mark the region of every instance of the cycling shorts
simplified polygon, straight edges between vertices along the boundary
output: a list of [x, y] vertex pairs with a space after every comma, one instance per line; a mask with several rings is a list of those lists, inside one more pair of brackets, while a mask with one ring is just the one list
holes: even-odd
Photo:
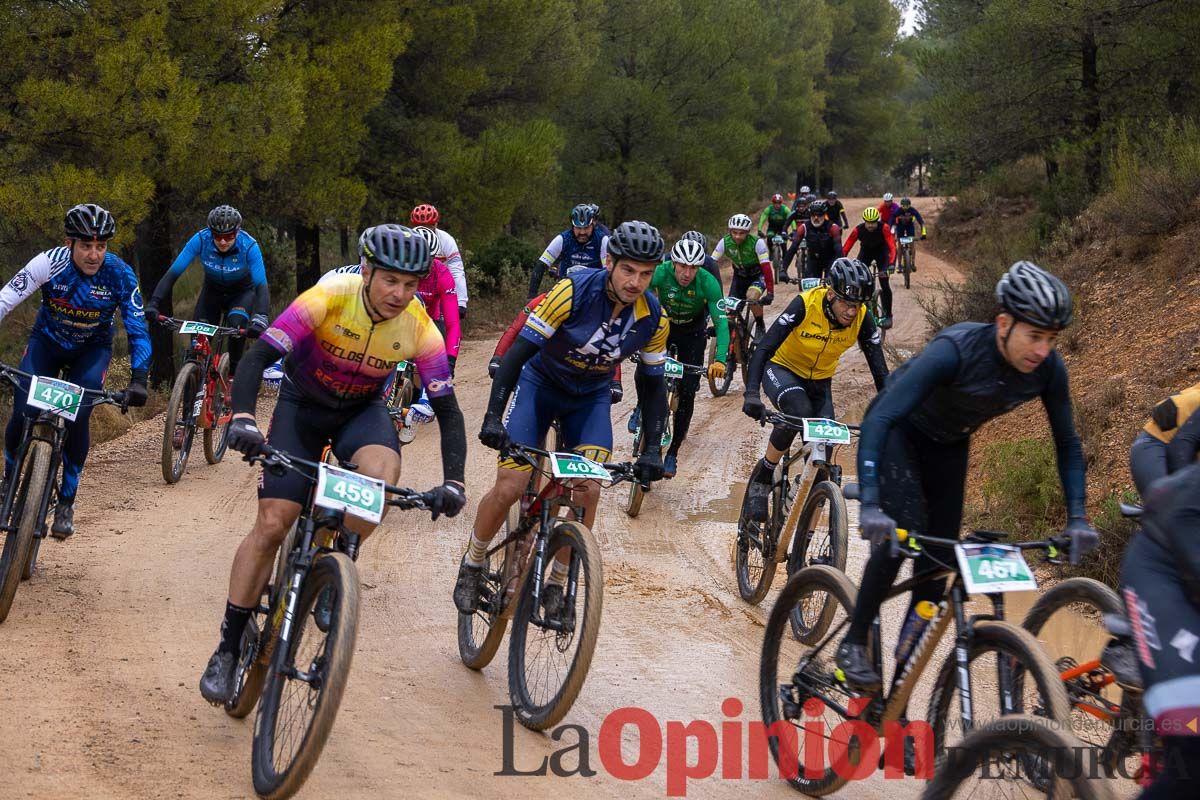
[[[205, 281], [198, 297], [194, 313], [196, 321], [220, 325], [228, 318], [231, 326], [245, 325], [249, 320], [256, 293], [253, 285], [242, 285], [226, 287]], [[240, 322], [231, 318], [240, 317]]]
[[[586, 394], [572, 395], [543, 378], [526, 364], [514, 391], [505, 421], [512, 442], [540, 448], [554, 418], [559, 420], [562, 438], [561, 447], [579, 453], [592, 460], [603, 462], [609, 460], [613, 443], [611, 421], [611, 396], [609, 382]], [[528, 471], [532, 469], [531, 465], [508, 458], [499, 458], [501, 468]]]
[[1168, 445], [1147, 432], [1142, 430], [1135, 438], [1131, 446], [1129, 457], [1130, 461], [1130, 472], [1139, 493], [1144, 496], [1150, 485], [1160, 478], [1165, 477], [1168, 473], [1167, 453]]
[[[341, 409], [332, 409], [308, 399], [286, 376], [281, 382], [278, 399], [267, 434], [267, 443], [290, 454], [313, 461], [319, 460], [326, 443], [332, 443], [333, 452], [340, 461], [351, 461], [358, 450], [368, 445], [379, 445], [399, 451], [397, 432], [382, 398], [377, 398], [363, 405]], [[303, 476], [290, 470], [280, 477], [264, 469], [260, 476], [258, 497], [293, 501], [302, 505], [306, 502], [313, 483]]]
[[761, 272], [751, 276], [744, 276], [734, 271], [731, 281], [730, 288], [730, 296], [739, 299], [745, 299], [749, 290], [753, 288], [757, 288], [760, 294], [765, 292], [765, 283]]
[[[803, 379], [780, 364], [768, 363], [764, 373], [762, 384], [767, 396], [780, 412], [796, 417], [815, 417], [832, 419], [834, 415], [831, 387], [831, 379]], [[775, 426], [770, 437], [771, 446], [786, 452], [791, 446], [798, 431], [790, 426]]]

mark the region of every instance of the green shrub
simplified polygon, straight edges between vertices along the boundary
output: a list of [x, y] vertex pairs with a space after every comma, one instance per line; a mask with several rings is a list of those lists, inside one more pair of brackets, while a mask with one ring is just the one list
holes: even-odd
[[1124, 127], [1120, 132], [1109, 163], [1111, 188], [1094, 206], [1095, 213], [1116, 227], [1144, 234], [1158, 234], [1169, 232], [1194, 217], [1200, 202], [1200, 124], [1187, 118], [1145, 127], [1135, 140]]
[[1058, 532], [1064, 518], [1064, 502], [1053, 445], [1047, 440], [1024, 438], [1018, 440], [993, 442], [984, 447], [981, 456], [983, 506], [968, 513], [967, 518], [976, 526], [1009, 531], [1016, 540], [1040, 539]]
[[1118, 586], [1120, 565], [1126, 546], [1137, 529], [1137, 521], [1123, 516], [1120, 510], [1120, 502], [1135, 504], [1140, 502], [1136, 490], [1126, 489], [1108, 495], [1102, 500], [1091, 523], [1100, 534], [1100, 546], [1096, 551], [1083, 557], [1079, 567], [1081, 573], [1114, 587]]
[[[541, 250], [520, 239], [507, 235], [502, 235], [465, 257], [468, 283], [471, 293], [469, 324], [482, 326], [507, 325], [518, 313], [526, 300], [531, 266], [540, 254]], [[550, 283], [543, 280], [543, 288], [549, 288]]]

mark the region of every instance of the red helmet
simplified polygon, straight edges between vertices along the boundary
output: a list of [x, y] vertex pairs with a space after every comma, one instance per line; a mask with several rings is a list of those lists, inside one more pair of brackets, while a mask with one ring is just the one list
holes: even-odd
[[773, 204], [778, 204], [782, 203], [784, 198], [781, 194], [777, 193], [772, 196], [771, 200]]
[[438, 224], [440, 218], [437, 208], [430, 204], [420, 204], [413, 208], [410, 216], [410, 220], [413, 225], [429, 226]]

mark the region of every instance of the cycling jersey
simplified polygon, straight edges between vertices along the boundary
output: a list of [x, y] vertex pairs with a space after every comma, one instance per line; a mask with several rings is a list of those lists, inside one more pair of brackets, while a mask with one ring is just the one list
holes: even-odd
[[861, 433], [858, 458], [862, 503], [879, 503], [878, 475], [884, 445], [893, 426], [904, 420], [929, 439], [940, 443], [965, 442], [982, 424], [1035, 397], [1041, 397], [1049, 419], [1056, 446], [1058, 469], [1071, 518], [1085, 516], [1084, 462], [1080, 442], [1074, 426], [1067, 372], [1059, 353], [1053, 352], [1031, 373], [1022, 373], [1007, 363], [996, 344], [996, 325], [967, 322], [951, 326], [938, 333], [925, 350], [894, 371], [866, 414]]
[[1143, 429], [1153, 437], [1165, 443], [1170, 443], [1180, 429], [1200, 407], [1200, 382], [1172, 396], [1158, 404]]
[[129, 342], [131, 365], [134, 378], [146, 379], [150, 368], [151, 344], [145, 321], [142, 299], [134, 270], [114, 253], [108, 251], [98, 272], [90, 277], [75, 267], [69, 247], [57, 247], [34, 256], [0, 291], [0, 319], [4, 318], [21, 302], [41, 288], [42, 302], [32, 329], [33, 336], [44, 337], [67, 355], [93, 344], [112, 345], [112, 323], [116, 311], [119, 307]]
[[458, 305], [464, 308], [468, 303], [468, 291], [465, 272], [465, 266], [456, 239], [442, 228], [434, 228], [439, 240], [439, 257], [446, 265], [454, 279]]
[[758, 230], [765, 231], [769, 234], [783, 234], [786, 230], [790, 212], [788, 208], [782, 204], [778, 205], [770, 204], [762, 212], [758, 221]]
[[199, 260], [202, 264], [205, 280], [225, 286], [261, 285], [266, 284], [266, 275], [261, 249], [256, 240], [243, 230], [238, 231], [233, 247], [223, 253], [216, 248], [211, 231], [205, 227], [192, 236], [178, 255], [168, 272], [172, 285], [194, 261]]
[[530, 279], [529, 297], [536, 295], [546, 270], [550, 269], [553, 276], [557, 278], [565, 277], [582, 268], [599, 268], [604, 266], [604, 258], [607, 253], [608, 236], [595, 230], [586, 243], [580, 244], [574, 235], [572, 229], [566, 229], [551, 240], [535, 265]]
[[728, 349], [729, 332], [727, 315], [721, 311], [718, 305], [722, 298], [721, 288], [715, 279], [702, 269], [697, 271], [694, 280], [685, 288], [676, 281], [674, 265], [669, 261], [663, 261], [655, 271], [650, 288], [658, 298], [670, 320], [673, 332], [677, 327], [688, 327], [704, 323], [706, 313], [713, 321], [716, 331], [716, 352], [720, 361], [724, 364], [724, 356]]
[[657, 298], [647, 292], [613, 316], [615, 305], [607, 293], [608, 272], [604, 270], [582, 270], [556, 284], [528, 318], [519, 336], [540, 348], [525, 366], [526, 371], [532, 371], [571, 394], [581, 395], [593, 393], [600, 387], [607, 388], [615, 366], [636, 351], [640, 351], [641, 368], [649, 376], [662, 376], [669, 322]]
[[915, 236], [914, 216], [916, 222], [920, 222], [924, 233], [925, 224], [919, 211], [914, 207], [911, 206], [907, 209], [901, 208], [893, 218], [897, 236]]
[[878, 208], [881, 218], [881, 222], [885, 225], [890, 225], [893, 219], [899, 212], [901, 208], [898, 203], [893, 202], [884, 202], [879, 204]]
[[817, 286], [797, 296], [771, 326], [756, 349], [748, 373], [746, 393], [758, 392], [766, 362], [780, 365], [801, 378], [813, 380], [832, 378], [842, 354], [857, 341], [868, 361], [877, 389], [882, 387], [887, 374], [879, 333], [865, 307], [861, 305], [853, 324], [843, 328], [832, 322], [826, 308], [828, 287]]
[[816, 273], [815, 277], [820, 277], [820, 273], [830, 265], [834, 259], [842, 257], [843, 251], [840, 226], [826, 221], [814, 226], [810, 220], [802, 225], [798, 232], [800, 237], [806, 241], [810, 266], [810, 273]]
[[[423, 305], [430, 317], [444, 328], [444, 339], [448, 355], [457, 358], [460, 349], [462, 335], [461, 326], [460, 307], [457, 303], [457, 294], [453, 277], [445, 263], [439, 258], [432, 259], [430, 271], [419, 283], [416, 299]], [[320, 279], [320, 283], [336, 280], [336, 276], [348, 274], [361, 275], [361, 264], [354, 264], [337, 268], [326, 273]]]
[[284, 369], [288, 378], [311, 399], [330, 408], [343, 408], [367, 402], [379, 395], [401, 360], [414, 360], [422, 382], [432, 398], [454, 393], [443, 338], [420, 303], [410, 303], [397, 317], [374, 323], [364, 305], [362, 275], [344, 274], [320, 282], [295, 299], [261, 337], [285, 356]]
[[827, 215], [830, 222], [837, 224], [844, 228], [849, 227], [844, 204], [839, 200], [827, 201]]
[[730, 234], [719, 240], [711, 255], [714, 260], [718, 260], [723, 256], [727, 257], [732, 264], [735, 275], [756, 278], [761, 272], [767, 292], [773, 292], [774, 278], [770, 263], [769, 251], [765, 241], [751, 234], [747, 235], [740, 245], [735, 242]]
[[[492, 358], [502, 358], [519, 335], [530, 315], [546, 295], [544, 293], [530, 300], [513, 321], [498, 341]], [[612, 383], [621, 384], [621, 367], [618, 363], [612, 378]]]
[[860, 250], [857, 258], [867, 264], [872, 260], [876, 261], [879, 268], [883, 269], [896, 262], [896, 242], [887, 224], [877, 223], [874, 231], [868, 229], [865, 223], [860, 223], [851, 232], [846, 239], [842, 247], [843, 253], [848, 255], [856, 241], [860, 243]]

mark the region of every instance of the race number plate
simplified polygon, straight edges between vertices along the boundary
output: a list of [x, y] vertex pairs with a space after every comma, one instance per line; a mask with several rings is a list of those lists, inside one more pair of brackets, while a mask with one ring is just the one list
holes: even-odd
[[385, 482], [375, 478], [335, 467], [322, 463], [319, 467], [318, 482], [314, 505], [328, 509], [340, 510], [369, 522], [377, 523], [381, 521], [385, 498]]
[[735, 311], [743, 301], [741, 299], [733, 297], [725, 297], [718, 301], [718, 309], [723, 312]]
[[682, 363], [672, 358], [666, 357], [664, 365], [664, 373], [666, 378], [682, 378], [684, 375], [684, 367]]
[[900, 237], [900, 244], [912, 244], [914, 240], [914, 237], [903, 236], [905, 237]]
[[956, 555], [968, 593], [973, 594], [1037, 590], [1037, 582], [1019, 549], [1009, 545], [977, 543], [964, 543], [955, 546]]
[[802, 435], [804, 442], [822, 442], [836, 444], [848, 444], [851, 439], [850, 429], [845, 425], [830, 419], [816, 418], [804, 418]]
[[800, 291], [803, 292], [808, 291], [820, 285], [821, 281], [819, 278], [802, 278], [800, 284]]
[[213, 337], [218, 331], [218, 326], [201, 322], [191, 321], [186, 321], [180, 324], [179, 331], [180, 334], [195, 334]]
[[777, 245], [783, 244], [785, 240], [782, 236], [776, 235], [772, 237], [772, 242]]
[[556, 452], [551, 454], [552, 475], [559, 478], [583, 478], [603, 480], [611, 480], [613, 476], [599, 463], [574, 453], [564, 453]]
[[81, 386], [57, 379], [36, 376], [32, 379], [27, 400], [27, 405], [50, 412], [71, 421], [75, 421], [83, 398], [84, 390]]
[[407, 368], [409, 362], [406, 360], [397, 362], [396, 367], [396, 373], [403, 373]]

